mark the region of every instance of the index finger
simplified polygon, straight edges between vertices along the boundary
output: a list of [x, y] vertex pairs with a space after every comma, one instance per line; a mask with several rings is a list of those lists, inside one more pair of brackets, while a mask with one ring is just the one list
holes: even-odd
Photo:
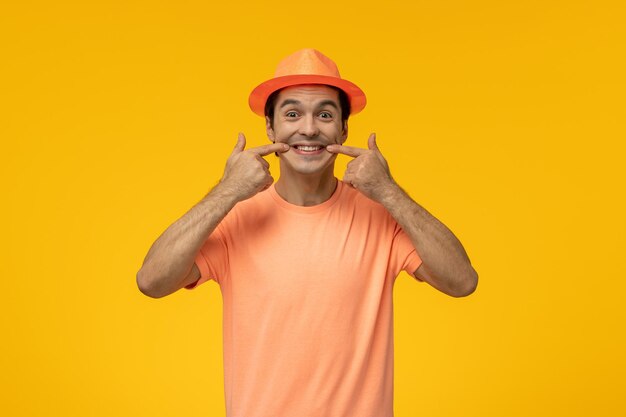
[[247, 150], [258, 155], [263, 156], [269, 155], [275, 152], [284, 152], [290, 149], [288, 144], [282, 143], [275, 143], [256, 147]]
[[328, 145], [326, 149], [332, 153], [339, 153], [353, 157], [357, 157], [369, 151], [369, 150], [361, 148], [348, 146], [338, 145]]

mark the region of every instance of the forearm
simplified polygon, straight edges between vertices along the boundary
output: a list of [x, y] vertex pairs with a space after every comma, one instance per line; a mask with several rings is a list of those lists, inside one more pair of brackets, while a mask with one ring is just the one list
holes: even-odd
[[208, 237], [238, 201], [236, 192], [221, 182], [199, 202], [180, 218], [166, 229], [153, 244], [149, 250], [141, 268], [137, 275], [137, 283], [147, 292], [158, 294], [170, 294], [181, 287], [181, 283], [192, 268], [195, 257], [201, 247]]
[[471, 264], [466, 252], [458, 239], [446, 226], [413, 200], [395, 182], [387, 188], [381, 199], [382, 203], [410, 238], [419, 255], [422, 259], [425, 271], [436, 288], [451, 295], [466, 295], [472, 292], [477, 282], [477, 275]]

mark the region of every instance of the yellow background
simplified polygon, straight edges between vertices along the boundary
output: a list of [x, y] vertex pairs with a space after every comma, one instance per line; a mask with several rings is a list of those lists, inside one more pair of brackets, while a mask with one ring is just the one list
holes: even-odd
[[[272, 75], [278, 60], [302, 47], [315, 47], [336, 61], [343, 76], [366, 90], [369, 105], [351, 120], [348, 144], [365, 147], [368, 134], [373, 131], [396, 179], [414, 199], [447, 225], [462, 242], [481, 278], [476, 293], [457, 300], [403, 274], [395, 285], [395, 416], [614, 416], [626, 413], [625, 386], [624, 235], [625, 46], [626, 36], [623, 1], [528, 1], [306, 2], [200, 1], [102, 2], [4, 2], [0, 14], [0, 115], [2, 211], [0, 413], [5, 416], [224, 416], [221, 319], [222, 297], [215, 282], [157, 300], [146, 297], [136, 288], [135, 277], [151, 244], [172, 223], [196, 203], [217, 182], [239, 131], [246, 133], [250, 147], [267, 143], [261, 118], [250, 112], [246, 100], [252, 88]], [[341, 157], [337, 172], [341, 175], [348, 158]], [[272, 173], [279, 171], [272, 155]]]

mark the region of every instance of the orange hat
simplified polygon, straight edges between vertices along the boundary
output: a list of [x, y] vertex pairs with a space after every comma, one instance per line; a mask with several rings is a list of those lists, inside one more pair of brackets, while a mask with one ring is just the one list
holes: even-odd
[[336, 64], [330, 59], [315, 49], [307, 48], [298, 51], [283, 59], [278, 65], [273, 78], [257, 86], [251, 93], [249, 97], [249, 105], [253, 112], [264, 117], [264, 110], [267, 99], [274, 92], [284, 87], [303, 84], [321, 84], [333, 86], [339, 88], [345, 92], [349, 99], [352, 115], [359, 112], [366, 106], [366, 98], [364, 92], [357, 86], [349, 81], [341, 78]]

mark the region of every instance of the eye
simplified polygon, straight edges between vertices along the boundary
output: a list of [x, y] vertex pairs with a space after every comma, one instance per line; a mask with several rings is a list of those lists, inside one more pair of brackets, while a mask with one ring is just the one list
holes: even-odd
[[320, 117], [325, 118], [332, 118], [332, 114], [329, 112], [325, 111], [325, 112], [320, 113]]
[[297, 112], [293, 111], [290, 111], [286, 113], [286, 116], [289, 117], [297, 117]]

